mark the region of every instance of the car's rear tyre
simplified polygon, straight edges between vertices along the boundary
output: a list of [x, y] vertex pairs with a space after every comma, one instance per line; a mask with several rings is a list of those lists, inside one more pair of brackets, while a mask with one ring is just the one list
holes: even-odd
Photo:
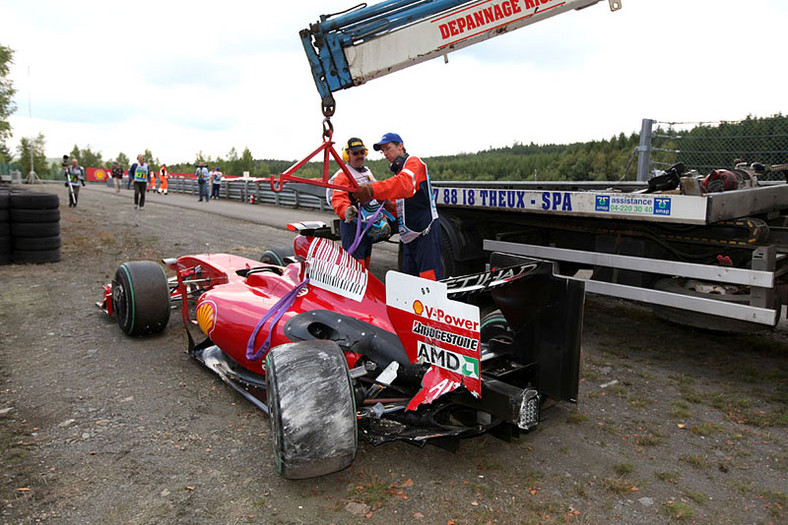
[[294, 251], [292, 247], [277, 247], [267, 249], [263, 252], [260, 258], [260, 262], [281, 266], [285, 266], [294, 261]]
[[119, 325], [123, 332], [130, 336], [138, 336], [159, 333], [166, 327], [169, 319], [170, 310], [168, 281], [163, 269], [158, 263], [150, 261], [134, 261], [122, 264], [117, 270], [112, 283], [112, 296], [113, 308]]
[[321, 476], [344, 469], [352, 463], [357, 449], [357, 420], [352, 384], [344, 354], [335, 342], [324, 340], [314, 340], [281, 345], [272, 349], [266, 359], [267, 402], [269, 407], [276, 466], [281, 475], [289, 479], [301, 479]]

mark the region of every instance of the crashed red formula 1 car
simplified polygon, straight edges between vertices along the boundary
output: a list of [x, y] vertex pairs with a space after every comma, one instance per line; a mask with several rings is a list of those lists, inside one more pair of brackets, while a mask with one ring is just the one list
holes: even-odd
[[[543, 407], [558, 400], [577, 401], [583, 294], [582, 282], [553, 276], [550, 263], [508, 255], [492, 254], [491, 271], [434, 282], [391, 271], [383, 284], [331, 240], [321, 237], [322, 228], [302, 228], [291, 257], [272, 257], [277, 265], [226, 254], [190, 255], [163, 261], [176, 275], [168, 279], [160, 264], [148, 260], [121, 264], [99, 307], [116, 318], [123, 332], [134, 337], [163, 331], [173, 308], [179, 306], [189, 338], [189, 354], [270, 416], [277, 470], [287, 478], [309, 478], [335, 472], [352, 464], [359, 438], [374, 445], [399, 439], [417, 445], [429, 442], [455, 450], [460, 438], [488, 432], [506, 440], [538, 424]], [[478, 302], [492, 300], [498, 308], [480, 320]], [[197, 343], [191, 334], [196, 324], [205, 338]]]

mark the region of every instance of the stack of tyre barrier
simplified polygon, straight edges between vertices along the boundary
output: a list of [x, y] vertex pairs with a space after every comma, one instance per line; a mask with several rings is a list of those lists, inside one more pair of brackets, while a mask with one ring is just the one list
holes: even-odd
[[[0, 193], [0, 263], [44, 263], [61, 261], [61, 251], [59, 197], [55, 194], [11, 191]], [[6, 228], [3, 227], [3, 217], [6, 217]], [[6, 213], [2, 212], [4, 203]], [[2, 235], [7, 230], [10, 234]]]

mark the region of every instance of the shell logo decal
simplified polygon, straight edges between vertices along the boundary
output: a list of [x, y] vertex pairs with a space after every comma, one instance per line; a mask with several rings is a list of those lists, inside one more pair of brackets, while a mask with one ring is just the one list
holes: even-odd
[[102, 181], [106, 179], [107, 178], [107, 174], [102, 170], [98, 169], [94, 173], [95, 178], [100, 181]]
[[424, 305], [422, 304], [420, 300], [415, 300], [413, 304], [413, 308], [414, 312], [418, 315], [422, 314], [424, 310]]
[[196, 312], [196, 317], [200, 328], [204, 334], [210, 337], [212, 332], [216, 325], [217, 315], [217, 309], [216, 304], [212, 301], [205, 301], [198, 306]]

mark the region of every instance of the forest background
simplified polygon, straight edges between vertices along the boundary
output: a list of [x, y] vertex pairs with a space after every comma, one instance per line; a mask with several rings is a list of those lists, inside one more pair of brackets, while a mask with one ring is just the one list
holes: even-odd
[[[634, 180], [636, 176], [634, 160], [641, 137], [637, 132], [629, 135], [622, 133], [609, 139], [569, 144], [526, 144], [516, 143], [511, 146], [446, 156], [424, 157], [433, 179], [461, 181], [599, 181]], [[739, 156], [748, 162], [760, 162], [766, 164], [781, 164], [786, 162], [783, 142], [788, 133], [788, 118], [779, 114], [768, 117], [747, 116], [743, 121], [707, 124], [701, 123], [679, 134], [681, 139], [700, 138], [713, 149], [715, 143], [724, 144], [726, 138], [759, 136], [761, 141], [757, 158], [747, 158], [748, 151], [741, 151]], [[171, 173], [192, 173], [198, 163], [205, 163], [212, 169], [218, 166], [225, 175], [262, 177], [283, 172], [299, 160], [271, 159], [255, 159], [250, 149], [246, 146], [240, 155], [234, 147], [225, 156], [213, 157], [198, 152], [194, 159], [171, 162], [147, 149], [143, 153], [155, 169], [166, 163]], [[61, 178], [61, 158], [48, 159], [45, 154], [45, 136], [39, 135], [36, 139], [23, 138], [13, 157], [8, 150], [0, 151], [0, 155], [11, 160], [6, 169], [18, 169], [23, 175], [30, 172], [31, 146], [35, 172], [43, 179]], [[68, 155], [79, 159], [83, 167], [110, 168], [115, 160], [126, 170], [133, 161], [123, 153], [105, 160], [101, 152], [75, 145]], [[379, 180], [390, 175], [386, 161], [370, 150], [367, 164]], [[318, 159], [305, 165], [299, 172], [299, 176], [311, 178], [321, 176], [323, 162]], [[671, 136], [679, 133], [669, 127], [654, 129], [654, 135]], [[671, 150], [673, 144], [669, 141], [660, 143], [663, 150]], [[344, 144], [336, 144], [337, 149], [341, 150]], [[769, 146], [771, 139], [775, 145]]]

